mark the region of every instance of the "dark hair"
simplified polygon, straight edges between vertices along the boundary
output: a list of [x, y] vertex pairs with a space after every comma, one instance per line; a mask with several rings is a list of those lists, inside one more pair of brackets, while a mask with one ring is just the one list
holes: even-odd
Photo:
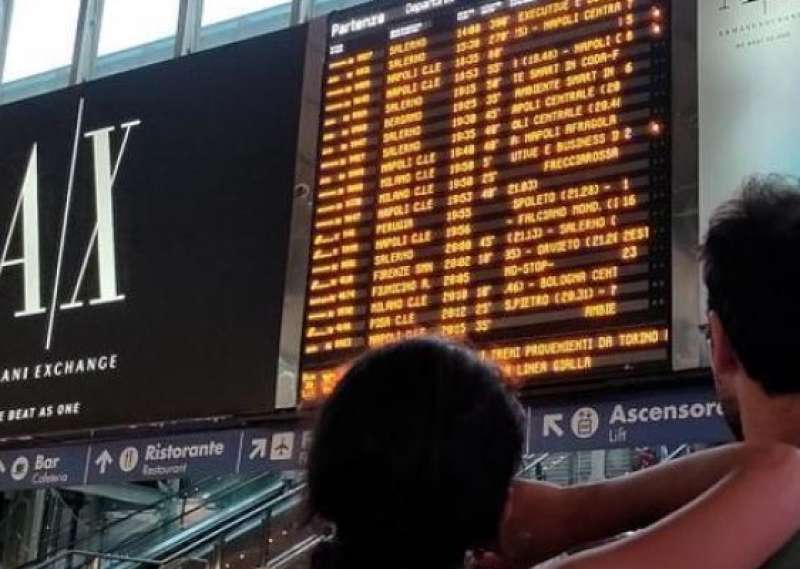
[[721, 206], [712, 218], [702, 251], [705, 283], [708, 289], [708, 308], [718, 314], [738, 358], [750, 377], [759, 383], [768, 394], [775, 395], [800, 392], [800, 267], [800, 184], [797, 179], [776, 175], [752, 177], [746, 181], [740, 197]]
[[502, 384], [499, 370], [465, 347], [439, 338], [421, 338], [390, 345], [369, 353], [353, 363], [320, 413], [310, 457], [309, 470], [310, 506], [313, 512], [336, 525], [336, 539], [317, 560], [334, 567], [412, 567], [446, 569], [462, 564], [466, 550], [490, 543], [496, 537], [511, 480], [519, 463], [523, 439], [519, 405]]

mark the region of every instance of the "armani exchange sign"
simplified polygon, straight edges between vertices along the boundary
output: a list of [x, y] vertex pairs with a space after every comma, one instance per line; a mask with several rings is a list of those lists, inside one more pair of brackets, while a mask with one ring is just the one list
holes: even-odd
[[[22, 279], [22, 306], [13, 314], [17, 318], [31, 318], [47, 314], [44, 346], [46, 351], [51, 348], [57, 311], [85, 308], [86, 304], [79, 296], [90, 258], [95, 250], [99, 288], [99, 294], [87, 302], [89, 306], [124, 301], [125, 295], [120, 293], [118, 286], [114, 218], [114, 183], [124, 158], [128, 141], [133, 129], [141, 125], [140, 119], [127, 121], [117, 126], [107, 126], [87, 132], [81, 132], [85, 100], [81, 98], [78, 106], [75, 133], [55, 270], [55, 275], [48, 309], [43, 305], [40, 240], [38, 142], [33, 143], [0, 257], [0, 279], [9, 277], [10, 268], [17, 268]], [[63, 254], [68, 235], [72, 196], [75, 189], [75, 169], [82, 138], [90, 140], [93, 153], [94, 190], [96, 209], [95, 223], [70, 295], [65, 302], [61, 302], [60, 294], [62, 286]], [[118, 130], [122, 140], [116, 156], [112, 156], [111, 137]], [[21, 254], [13, 258], [9, 252], [15, 235], [21, 240]]]
[[306, 32], [301, 28], [259, 38], [0, 107], [0, 437], [179, 419], [266, 413], [272, 410], [282, 307]]
[[[12, 349], [13, 342], [4, 342], [8, 349], [0, 360], [0, 390], [14, 392], [9, 386], [29, 384], [38, 391], [46, 389], [49, 382], [66, 378], [81, 379], [90, 376], [112, 381], [121, 371], [120, 355], [116, 347], [103, 351], [70, 348], [66, 353], [56, 351], [58, 316], [66, 311], [96, 311], [107, 305], [126, 301], [119, 280], [114, 195], [115, 183], [124, 164], [132, 133], [143, 123], [137, 118], [88, 129], [85, 124], [86, 100], [79, 96], [73, 108], [73, 130], [59, 129], [58, 137], [46, 129], [27, 143], [22, 167], [11, 167], [2, 184], [3, 196], [0, 214], [0, 322], [5, 322], [4, 331], [7, 335], [22, 329], [24, 320], [39, 328], [39, 342], [27, 341], [31, 350]], [[82, 414], [83, 400], [71, 394], [66, 398], [40, 401], [36, 404], [6, 404], [13, 396], [0, 398], [0, 424], [19, 428], [56, 417], [73, 417]], [[63, 158], [65, 146], [69, 160], [62, 163], [66, 177], [54, 177], [52, 154]], [[91, 327], [91, 317], [81, 323]], [[21, 156], [18, 150], [10, 156]], [[125, 316], [117, 311], [116, 318]]]

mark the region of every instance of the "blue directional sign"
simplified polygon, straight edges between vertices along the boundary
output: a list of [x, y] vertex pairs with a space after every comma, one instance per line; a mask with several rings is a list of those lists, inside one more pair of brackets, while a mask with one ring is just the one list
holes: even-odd
[[701, 443], [719, 443], [731, 441], [733, 437], [722, 415], [722, 408], [711, 388], [685, 388], [673, 390], [663, 390], [625, 395], [605, 395], [601, 397], [583, 397], [578, 401], [551, 401], [529, 406], [529, 451], [534, 452], [589, 450], [664, 444]]
[[17, 451], [6, 451], [0, 452], [0, 487], [9, 489], [31, 487], [37, 488], [44, 487], [81, 485], [84, 480], [88, 448], [84, 446], [70, 447], [60, 447], [32, 449]]
[[307, 429], [278, 428], [274, 429], [252, 429], [244, 432], [241, 460], [238, 471], [245, 473], [255, 473], [267, 470], [278, 471], [303, 468], [306, 464], [311, 442], [311, 431]]
[[228, 430], [109, 442], [100, 444], [0, 451], [0, 489], [10, 489], [57, 486], [63, 487], [91, 484], [178, 478], [198, 478], [222, 474], [273, 472], [301, 469], [305, 467], [311, 442], [311, 430], [299, 427], [295, 424], [243, 430]]
[[[222, 474], [293, 470], [305, 467], [311, 443], [311, 431], [295, 424], [254, 429], [219, 431], [110, 442], [106, 444], [0, 451], [0, 489], [61, 486], [186, 477], [195, 478]], [[686, 388], [612, 396], [582, 397], [578, 400], [550, 400], [529, 405], [528, 439], [530, 452], [585, 450], [664, 444], [697, 443], [720, 443], [732, 440], [732, 436], [722, 417], [722, 411], [713, 391], [707, 388]]]
[[87, 484], [103, 483], [133, 480], [149, 480], [185, 477], [200, 477], [214, 474], [231, 473], [236, 471], [242, 437], [242, 431], [237, 430], [170, 436], [112, 443], [92, 446], [87, 477]]

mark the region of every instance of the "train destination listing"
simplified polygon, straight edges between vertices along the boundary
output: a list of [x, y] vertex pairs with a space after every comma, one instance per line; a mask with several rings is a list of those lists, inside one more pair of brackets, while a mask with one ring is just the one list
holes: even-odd
[[301, 398], [314, 401], [331, 393], [341, 365], [362, 351], [406, 337], [433, 332], [466, 340], [502, 366], [511, 381], [523, 385], [662, 371], [669, 361], [670, 235], [670, 115], [669, 2], [661, 0], [592, 0], [461, 2], [441, 0], [390, 5], [381, 11], [369, 6], [333, 14], [329, 22], [328, 53], [323, 82], [319, 151], [301, 360]]

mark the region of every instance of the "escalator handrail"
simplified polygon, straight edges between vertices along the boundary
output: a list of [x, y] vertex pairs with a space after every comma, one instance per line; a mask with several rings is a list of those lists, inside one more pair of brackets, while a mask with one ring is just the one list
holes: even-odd
[[683, 444], [674, 451], [664, 458], [663, 462], [668, 462], [677, 459], [680, 454], [686, 451], [690, 450], [689, 445]]
[[283, 566], [294, 561], [299, 557], [305, 554], [325, 539], [325, 536], [321, 534], [315, 534], [308, 537], [291, 548], [279, 555], [268, 561], [266, 565], [263, 569], [278, 569]]
[[[195, 507], [180, 515], [169, 519], [136, 538], [140, 539], [162, 528], [203, 507], [210, 502], [233, 493], [255, 481], [274, 474], [270, 472], [266, 472], [239, 482], [221, 492], [206, 499]], [[106, 525], [89, 535], [78, 540], [69, 551], [84, 551], [74, 546], [88, 542], [114, 525], [130, 519], [135, 515], [151, 508], [145, 507], [122, 519]], [[30, 561], [16, 568], [18, 569], [35, 569], [46, 566], [63, 552], [50, 551], [41, 558]], [[108, 552], [104, 555], [117, 555], [113, 552], [130, 543], [130, 539], [117, 544]], [[166, 500], [161, 500], [155, 504], [163, 504]], [[211, 477], [202, 481], [206, 482], [215, 478]]]
[[[169, 501], [174, 499], [179, 495], [175, 494], [168, 494], [161, 499], [154, 502], [136, 509], [123, 517], [112, 521], [93, 529], [91, 533], [77, 540], [73, 543], [73, 547], [76, 547], [91, 540], [100, 534], [107, 532], [115, 527], [128, 521], [141, 513], [151, 509], [157, 508]], [[58, 546], [46, 550], [42, 556], [46, 559], [58, 551]], [[20, 565], [17, 569], [27, 569], [35, 566], [34, 564], [39, 562], [39, 559]], [[200, 481], [195, 485], [199, 487], [217, 478], [216, 476], [211, 476]], [[60, 541], [58, 538], [65, 534], [69, 533], [69, 528], [56, 534], [56, 544]], [[82, 551], [79, 548], [74, 551]]]
[[[532, 469], [541, 464], [551, 455], [548, 453], [544, 453], [539, 456], [535, 458], [529, 463], [524, 466], [520, 471], [515, 474], [515, 478], [521, 477]], [[535, 456], [534, 454], [530, 456]]]
[[[149, 536], [183, 519], [187, 516], [207, 506], [208, 504], [235, 493], [247, 486], [267, 477], [274, 476], [276, 473], [267, 471], [254, 477], [242, 481], [218, 494], [211, 496], [207, 499], [205, 499], [194, 507], [180, 514], [165, 520], [145, 532], [114, 545], [110, 552], [120, 552], [120, 550], [131, 546], [137, 542], [145, 539]], [[280, 491], [280, 484], [276, 482], [275, 486], [269, 489]]]
[[225, 535], [239, 526], [251, 520], [264, 512], [272, 510], [279, 506], [296, 498], [304, 493], [307, 487], [307, 483], [303, 483], [278, 496], [271, 500], [258, 505], [252, 509], [242, 513], [199, 538], [194, 539], [191, 544], [179, 550], [164, 558], [163, 563], [167, 563], [182, 559], [186, 559], [188, 554], [206, 545], [209, 541], [213, 541], [217, 538]]
[[38, 562], [34, 565], [29, 565], [28, 569], [43, 569], [70, 555], [78, 555], [85, 558], [88, 563], [94, 558], [114, 560], [124, 563], [132, 563], [142, 565], [157, 565], [161, 566], [179, 560], [200, 561], [207, 565], [207, 561], [199, 557], [194, 557], [186, 553], [199, 549], [210, 540], [247, 521], [259, 513], [279, 506], [284, 501], [288, 501], [304, 491], [305, 483], [293, 489], [255, 507], [232, 520], [228, 520], [223, 526], [214, 530], [199, 538], [194, 538], [191, 545], [173, 553], [161, 559], [124, 555], [113, 553], [103, 553], [72, 549], [63, 551], [52, 557]]
[[[72, 556], [79, 556], [91, 560], [100, 559], [116, 561], [124, 561], [137, 563], [141, 565], [161, 566], [161, 562], [157, 560], [133, 557], [76, 549], [70, 549], [59, 552], [56, 556], [43, 561], [38, 564], [33, 566], [32, 569], [41, 569], [49, 565], [56, 563], [64, 558]], [[202, 560], [207, 565], [209, 564], [204, 560]]]
[[[244, 520], [270, 507], [273, 502], [278, 501], [285, 495], [286, 484], [278, 484], [268, 489], [270, 495], [266, 497], [251, 498], [247, 500], [247, 505], [239, 511], [226, 514], [219, 519], [208, 518], [193, 526], [157, 542], [158, 543], [146, 545], [145, 555], [152, 557], [164, 557], [166, 563], [183, 557], [186, 551], [196, 550], [199, 545], [208, 541], [205, 536], [209, 535], [216, 536], [219, 532], [217, 528], [239, 525]], [[192, 542], [186, 547], [185, 542]]]

